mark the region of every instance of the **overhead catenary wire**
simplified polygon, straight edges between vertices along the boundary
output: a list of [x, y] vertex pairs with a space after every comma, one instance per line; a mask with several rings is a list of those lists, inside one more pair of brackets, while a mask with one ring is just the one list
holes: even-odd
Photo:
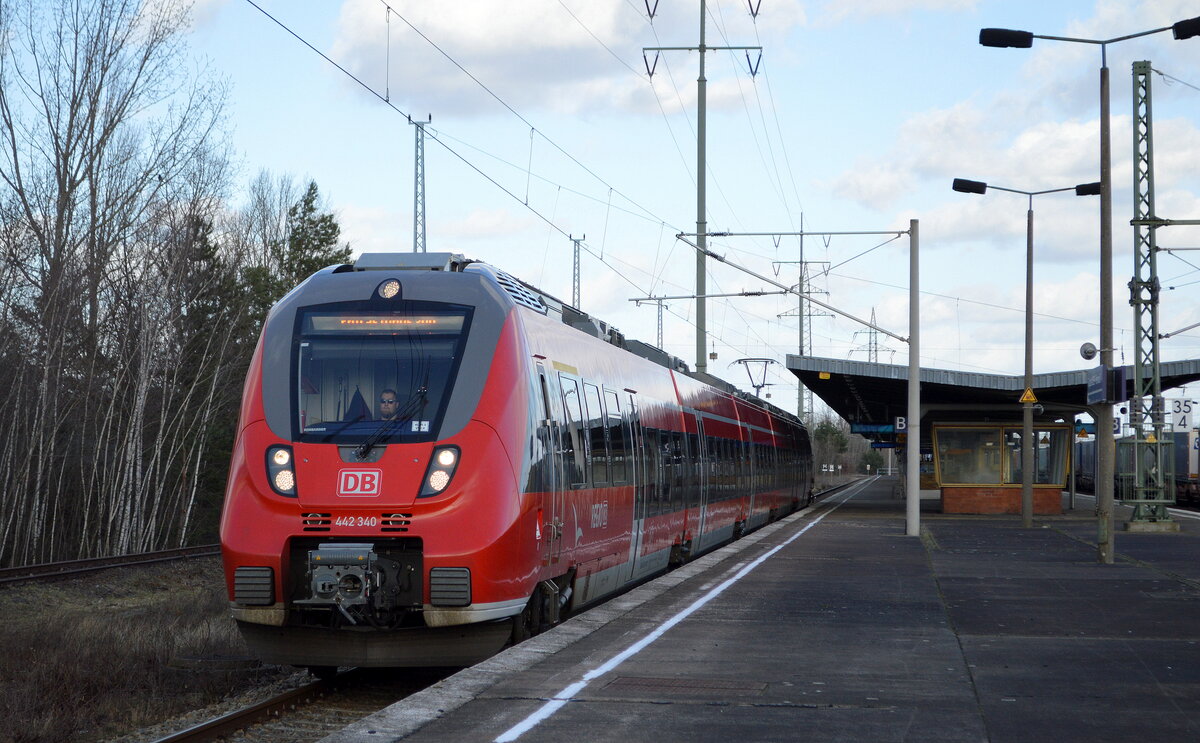
[[[757, 106], [757, 111], [768, 153], [764, 153], [762, 144], [759, 139], [758, 128], [755, 123], [742, 84], [742, 78], [738, 75], [738, 89], [746, 115], [748, 125], [763, 168], [790, 221], [792, 216], [792, 212], [783, 189], [783, 180], [779, 170], [779, 158], [775, 156], [774, 145], [771, 139], [757, 84], [752, 85]], [[716, 28], [727, 45], [731, 45], [720, 4], [716, 4], [716, 11], [720, 14]], [[728, 50], [727, 54], [733, 67], [739, 69], [733, 62], [735, 56], [733, 50]], [[756, 80], [760, 72], [765, 75], [765, 71], [757, 68], [751, 79]], [[755, 28], [757, 38], [757, 26]], [[761, 47], [761, 37], [759, 41]]]
[[1151, 70], [1162, 77], [1167, 84], [1177, 83], [1197, 91], [1200, 91], [1200, 87], [1198, 86], [1168, 74], [1152, 67]]
[[[600, 183], [611, 189], [630, 203], [641, 206], [638, 202], [614, 187], [603, 178], [539, 129], [531, 122], [475, 75], [388, 3], [387, 0], [377, 0], [391, 11], [448, 61], [468, 77], [514, 116], [528, 127], [560, 153]], [[647, 209], [648, 214], [654, 215]]]
[[[554, 217], [548, 217], [533, 205], [527, 203], [511, 188], [505, 185], [446, 141], [444, 133], [434, 131], [430, 138], [467, 167], [514, 201], [523, 205], [538, 220], [544, 223], [552, 230], [569, 238], [570, 234], [556, 223]], [[386, 106], [407, 119], [409, 115], [353, 73], [310, 43], [253, 0], [246, 0], [249, 4], [318, 56], [379, 100]], [[606, 260], [609, 256], [599, 254], [585, 243], [583, 249], [598, 260], [621, 279], [639, 292], [646, 293], [645, 287]], [[653, 219], [663, 225], [668, 223], [625, 195], [619, 189], [610, 186], [613, 192], [642, 211], [644, 219]], [[595, 172], [586, 167], [542, 133], [536, 133], [599, 181], [605, 183]], [[533, 178], [532, 169], [528, 165], [524, 170]], [[389, 13], [395, 13], [395, 9], [388, 5]], [[523, 121], [527, 120], [514, 111], [515, 115]], [[409, 22], [396, 12], [397, 17]], [[531, 124], [531, 131], [538, 131]]]
[[[252, 6], [265, 16], [379, 100], [385, 105], [407, 119], [409, 115], [351, 72], [322, 52], [253, 0], [245, 0]], [[431, 139], [469, 168], [518, 203], [522, 205], [537, 218], [562, 235], [570, 238], [570, 233], [543, 215], [535, 208], [524, 202], [519, 196], [447, 144], [434, 132], [426, 132]], [[644, 292], [643, 288], [606, 262], [585, 243], [581, 247], [637, 290]], [[544, 139], [558, 149], [571, 160], [578, 163], [575, 159], [543, 135]], [[393, 9], [390, 10], [412, 28], [412, 24]], [[614, 188], [613, 190], [632, 204], [637, 204]], [[580, 163], [580, 166], [603, 183], [601, 179]], [[513, 110], [522, 121], [527, 121]]]

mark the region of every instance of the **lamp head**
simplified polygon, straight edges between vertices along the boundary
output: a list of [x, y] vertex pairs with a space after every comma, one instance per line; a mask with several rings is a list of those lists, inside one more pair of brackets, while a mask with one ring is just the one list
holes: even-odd
[[1094, 182], [1092, 183], [1082, 184], [1075, 186], [1075, 193], [1077, 196], [1100, 195], [1102, 183], [1100, 182]]
[[955, 178], [952, 184], [952, 189], [957, 192], [981, 194], [985, 194], [987, 189], [987, 183], [965, 179]]
[[1173, 37], [1177, 40], [1182, 40], [1194, 37], [1200, 34], [1200, 16], [1175, 23], [1172, 27], [1172, 31]]
[[979, 43], [984, 46], [1004, 48], [1008, 47], [1017, 48], [1031, 48], [1033, 40], [1032, 32], [994, 28], [986, 28], [980, 30]]

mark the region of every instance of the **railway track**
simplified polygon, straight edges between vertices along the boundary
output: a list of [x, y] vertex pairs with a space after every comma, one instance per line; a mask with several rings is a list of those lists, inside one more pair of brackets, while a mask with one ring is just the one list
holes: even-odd
[[148, 564], [199, 557], [220, 555], [220, 546], [216, 544], [198, 546], [110, 557], [91, 558], [14, 567], [0, 569], [0, 585], [43, 580], [49, 580], [116, 567]]
[[294, 743], [316, 741], [362, 718], [428, 687], [459, 669], [355, 669], [341, 673], [332, 680], [315, 682], [157, 739], [153, 743], [198, 743], [220, 739], [232, 743], [275, 743], [284, 740]]

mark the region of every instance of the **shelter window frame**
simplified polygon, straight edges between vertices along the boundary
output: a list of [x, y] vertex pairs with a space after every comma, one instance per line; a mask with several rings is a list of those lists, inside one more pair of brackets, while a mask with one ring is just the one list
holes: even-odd
[[[936, 478], [940, 487], [980, 487], [1021, 488], [1020, 447], [1021, 424], [933, 424], [932, 429]], [[1036, 488], [1065, 488], [1070, 467], [1071, 427], [1065, 424], [1039, 424], [1034, 427], [1036, 468], [1034, 482]]]

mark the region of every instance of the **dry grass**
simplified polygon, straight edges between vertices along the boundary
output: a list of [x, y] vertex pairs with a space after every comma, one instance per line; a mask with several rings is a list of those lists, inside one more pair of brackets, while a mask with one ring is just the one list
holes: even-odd
[[96, 575], [50, 584], [36, 584], [0, 589], [0, 611], [6, 622], [6, 651], [0, 655], [0, 719], [7, 722], [0, 730], [0, 741], [29, 742], [106, 740], [216, 702], [224, 697], [289, 673], [294, 669], [252, 666], [236, 670], [217, 670], [206, 659], [246, 658], [246, 650], [227, 609], [219, 559], [203, 559], [136, 569], [115, 569]]

